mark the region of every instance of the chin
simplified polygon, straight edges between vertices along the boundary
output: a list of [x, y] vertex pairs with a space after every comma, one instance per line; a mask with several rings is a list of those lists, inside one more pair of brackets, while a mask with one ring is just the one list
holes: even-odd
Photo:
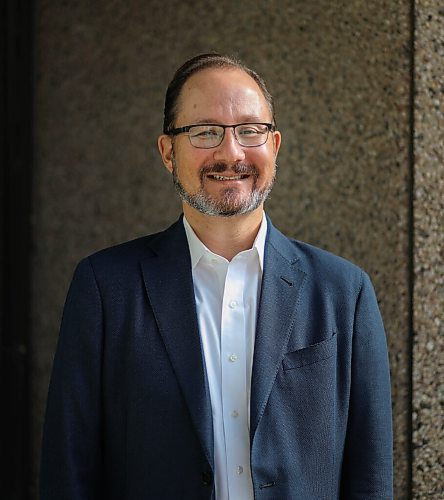
[[201, 189], [194, 193], [187, 191], [181, 183], [177, 175], [173, 175], [173, 180], [176, 190], [183, 201], [192, 208], [207, 216], [230, 217], [247, 214], [252, 212], [262, 205], [270, 192], [272, 187], [272, 183], [261, 190], [255, 188], [246, 193], [235, 188], [226, 188], [218, 192], [216, 197], [209, 193], [205, 189]]

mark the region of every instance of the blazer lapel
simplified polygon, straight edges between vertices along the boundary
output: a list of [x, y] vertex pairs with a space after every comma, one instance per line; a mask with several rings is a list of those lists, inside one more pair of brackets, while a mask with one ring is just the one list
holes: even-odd
[[295, 265], [298, 260], [294, 247], [287, 238], [274, 228], [268, 218], [269, 230], [267, 237], [264, 260], [264, 269], [255, 343], [252, 377], [251, 397], [250, 436], [252, 441], [265, 407], [286, 348], [294, 321], [301, 290], [306, 278], [306, 274]]
[[147, 294], [162, 337], [189, 409], [194, 425], [209, 463], [213, 468], [213, 437], [211, 403], [198, 327], [193, 287], [190, 256], [182, 218], [150, 244], [155, 254], [142, 263], [142, 270]]

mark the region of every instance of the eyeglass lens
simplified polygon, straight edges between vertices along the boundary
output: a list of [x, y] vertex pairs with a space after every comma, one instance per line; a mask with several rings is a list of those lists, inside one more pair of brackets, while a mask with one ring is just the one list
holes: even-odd
[[[194, 147], [206, 149], [216, 147], [221, 144], [225, 133], [225, 128], [217, 125], [198, 125], [190, 128], [189, 133], [190, 142]], [[235, 136], [240, 145], [248, 147], [263, 145], [267, 140], [269, 130], [267, 126], [262, 124], [242, 124], [234, 127]]]

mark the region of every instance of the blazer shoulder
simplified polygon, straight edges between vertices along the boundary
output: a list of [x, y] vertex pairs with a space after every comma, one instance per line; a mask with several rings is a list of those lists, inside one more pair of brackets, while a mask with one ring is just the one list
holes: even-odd
[[297, 250], [301, 256], [302, 260], [308, 265], [319, 267], [342, 273], [361, 273], [363, 270], [356, 264], [345, 258], [326, 250], [305, 242], [298, 240], [292, 240], [291, 241], [297, 248]]
[[132, 261], [151, 254], [151, 244], [162, 232], [147, 235], [128, 241], [124, 242], [105, 248], [98, 250], [85, 258], [88, 259], [95, 265], [102, 265], [113, 264], [117, 262], [123, 262], [127, 260]]
[[137, 272], [139, 275], [140, 265], [141, 262], [159, 253], [158, 249], [159, 241], [163, 241], [165, 246], [168, 246], [168, 242], [177, 230], [177, 222], [165, 230], [144, 236], [99, 250], [82, 259], [78, 266], [81, 268], [86, 264], [90, 266], [95, 276], [99, 281], [106, 282], [112, 281], [116, 277], [121, 277], [126, 276], [129, 281]]
[[369, 277], [363, 269], [354, 263], [344, 258], [325, 250], [304, 242], [292, 240], [300, 256], [299, 266], [312, 278], [311, 282], [315, 288], [331, 297], [337, 297], [338, 300], [343, 301], [351, 300], [354, 302], [358, 301], [363, 290], [371, 291], [374, 295], [373, 286]]
[[304, 242], [296, 241], [295, 242], [301, 255], [301, 260], [307, 269], [308, 267], [312, 274], [317, 277], [327, 287], [333, 286], [337, 289], [350, 292], [354, 295], [360, 291], [363, 285], [364, 281], [370, 281], [366, 272], [356, 264], [340, 256], [334, 254], [326, 250]]
[[360, 289], [365, 281], [368, 277], [364, 270], [354, 263], [344, 258], [305, 242], [287, 237], [278, 231], [274, 234], [270, 234], [270, 243], [283, 255], [302, 271], [313, 279], [315, 283], [324, 288], [330, 288], [356, 294]]

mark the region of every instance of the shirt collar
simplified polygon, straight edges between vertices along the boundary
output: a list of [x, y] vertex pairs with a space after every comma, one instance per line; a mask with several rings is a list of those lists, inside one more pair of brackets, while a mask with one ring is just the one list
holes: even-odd
[[[189, 247], [191, 259], [192, 269], [194, 269], [204, 254], [216, 255], [203, 244], [194, 231], [184, 215], [183, 218], [183, 222]], [[263, 272], [264, 262], [264, 257], [265, 243], [267, 231], [267, 220], [264, 212], [263, 214], [262, 221], [257, 235], [253, 244], [252, 248], [256, 249], [261, 269]]]

